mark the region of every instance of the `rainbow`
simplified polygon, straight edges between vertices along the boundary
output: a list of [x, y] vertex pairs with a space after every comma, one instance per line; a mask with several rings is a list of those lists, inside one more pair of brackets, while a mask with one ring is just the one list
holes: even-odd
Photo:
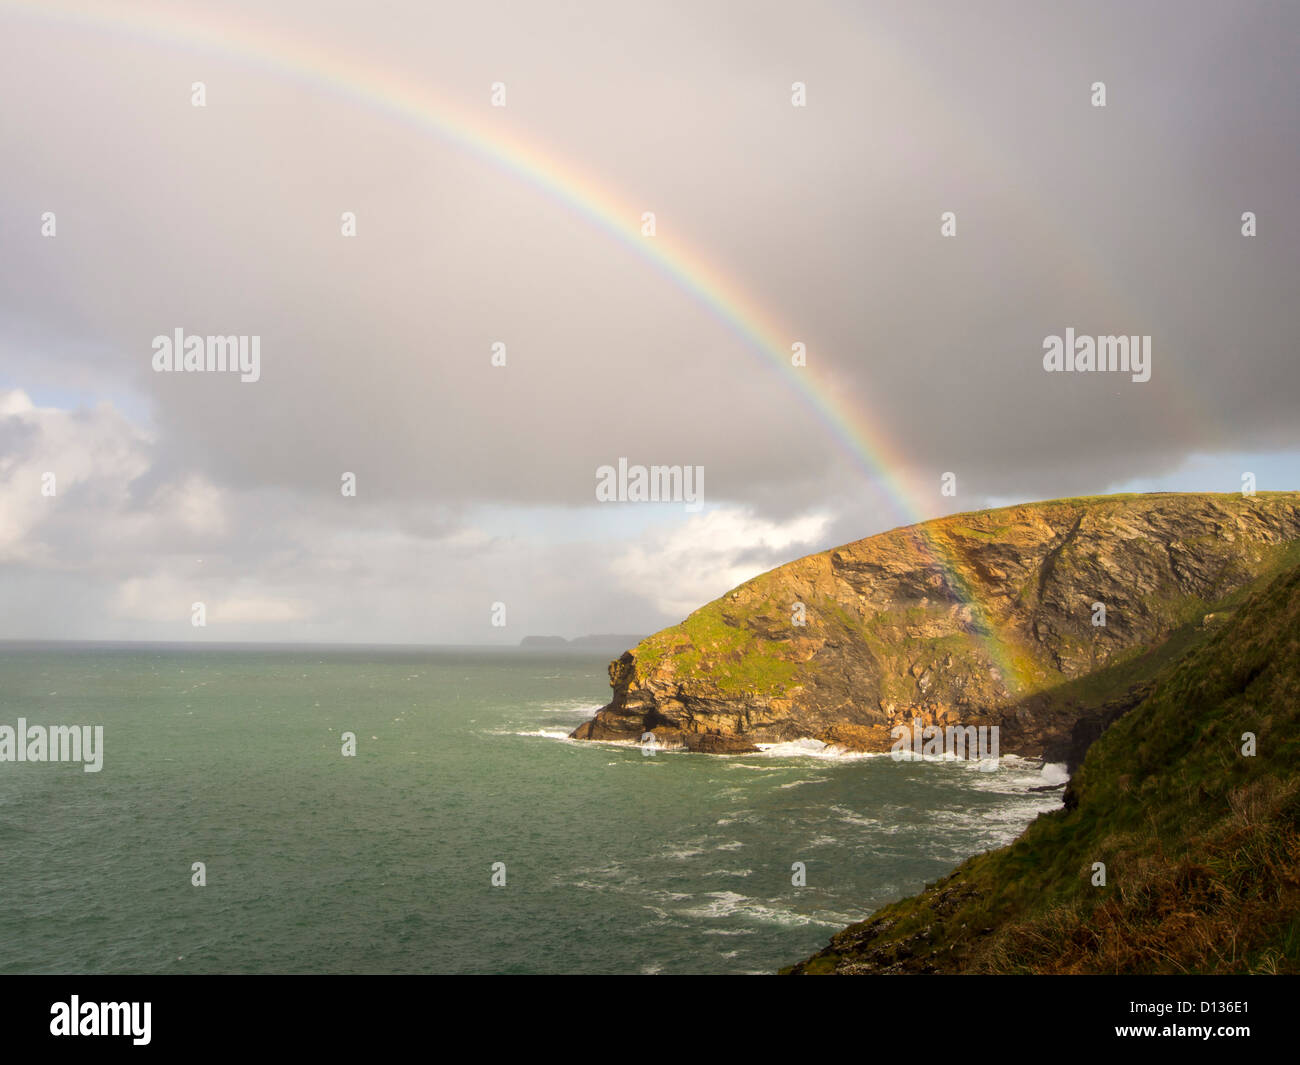
[[[0, 11], [12, 11], [40, 22], [129, 36], [148, 44], [185, 49], [244, 65], [371, 110], [439, 138], [517, 177], [606, 233], [652, 265], [716, 316], [774, 371], [825, 426], [857, 469], [881, 486], [907, 525], [919, 525], [925, 514], [899, 476], [908, 464], [901, 449], [876, 427], [878, 421], [866, 407], [851, 405], [813, 357], [805, 367], [791, 365], [792, 344], [798, 338], [698, 251], [672, 235], [641, 236], [641, 210], [604, 188], [593, 176], [513, 132], [494, 126], [486, 97], [481, 110], [461, 109], [382, 69], [361, 64], [298, 39], [272, 35], [262, 26], [240, 26], [224, 12], [221, 23], [200, 23], [165, 10], [108, 10], [102, 5], [57, 4], [47, 0], [0, 0]], [[937, 569], [960, 598], [981, 616], [989, 655], [1014, 687], [1020, 678], [967, 582], [922, 525], [917, 531]]]
[[136, 12], [109, 12], [102, 5], [75, 7], [38, 0], [0, 0], [0, 10], [16, 10], [44, 21], [128, 34], [148, 43], [185, 48], [248, 65], [366, 107], [442, 139], [510, 173], [613, 237], [696, 299], [766, 361], [831, 431], [844, 451], [861, 471], [884, 486], [902, 514], [913, 523], [922, 512], [894, 472], [907, 466], [902, 452], [876, 428], [870, 411], [851, 408], [812, 359], [805, 368], [791, 365], [791, 345], [797, 338], [700, 253], [681, 240], [662, 234], [646, 239], [640, 232], [641, 208], [620, 199], [589, 174], [518, 135], [493, 128], [486, 95], [483, 110], [474, 112], [455, 107], [381, 69], [362, 65], [293, 38], [268, 38], [263, 27], [238, 33], [229, 26], [179, 20], [168, 13], [166, 26]]

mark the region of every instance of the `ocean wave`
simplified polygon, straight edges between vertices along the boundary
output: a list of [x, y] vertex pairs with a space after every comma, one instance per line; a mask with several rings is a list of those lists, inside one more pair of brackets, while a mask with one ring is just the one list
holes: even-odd
[[707, 892], [702, 898], [710, 900], [698, 906], [683, 908], [680, 912], [683, 916], [708, 920], [723, 918], [740, 918], [762, 923], [792, 926], [806, 926], [810, 925], [841, 928], [854, 920], [847, 915], [825, 912], [803, 912], [763, 901], [731, 891]]
[[677, 860], [685, 860], [705, 853], [704, 849], [700, 848], [688, 848], [664, 851], [661, 857]]
[[833, 805], [828, 808], [830, 812], [836, 814], [839, 821], [861, 827], [876, 828], [881, 825], [878, 819], [865, 817], [858, 813], [842, 806]]
[[[1013, 794], [1022, 793], [1033, 787], [1052, 787], [1068, 782], [1069, 776], [1064, 763], [1049, 763], [1039, 764], [1012, 756], [1002, 758], [998, 770], [991, 772], [980, 772], [969, 782], [979, 790]], [[1060, 804], [1062, 792], [1046, 792], [1041, 794], [1056, 796], [1056, 805]]]
[[879, 757], [889, 752], [858, 752], [807, 737], [789, 741], [771, 744], [755, 743], [762, 755], [772, 758], [815, 758], [836, 761], [856, 761]]
[[486, 730], [488, 735], [505, 735], [568, 741], [572, 739], [568, 732], [561, 730], [540, 728], [527, 730]]

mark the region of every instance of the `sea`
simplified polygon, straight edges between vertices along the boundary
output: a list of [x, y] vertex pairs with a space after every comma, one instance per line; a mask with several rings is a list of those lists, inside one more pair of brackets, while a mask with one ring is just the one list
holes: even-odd
[[13, 974], [320, 973], [608, 974], [771, 973], [823, 947], [834, 932], [949, 872], [967, 857], [1011, 841], [1040, 813], [1060, 806], [1061, 792], [1030, 789], [1064, 780], [1063, 767], [1003, 756], [993, 772], [965, 762], [845, 754], [807, 739], [751, 755], [713, 756], [567, 739], [608, 698], [608, 653], [454, 648], [0, 643], [0, 726], [102, 725], [102, 769], [88, 773], [81, 762], [0, 761], [0, 972]]

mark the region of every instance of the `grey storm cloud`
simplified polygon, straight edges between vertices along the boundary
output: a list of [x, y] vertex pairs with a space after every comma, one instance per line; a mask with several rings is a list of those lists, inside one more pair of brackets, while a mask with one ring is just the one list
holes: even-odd
[[[499, 535], [466, 536], [467, 507], [590, 507], [596, 467], [617, 461], [704, 465], [709, 499], [775, 522], [832, 509], [834, 535], [862, 536], [904, 515], [868, 468], [880, 457], [922, 509], [939, 510], [938, 473], [954, 469], [978, 497], [1070, 495], [1177, 468], [1190, 454], [1298, 449], [1295, 297], [1300, 273], [1295, 174], [1300, 172], [1300, 71], [1293, 58], [1300, 8], [1270, 4], [450, 4], [330, 5], [296, 2], [147, 5], [0, 5], [0, 387], [25, 389], [41, 405], [110, 403], [147, 430], [150, 442], [120, 506], [147, 515], [196, 478], [226, 497], [225, 559], [271, 583], [321, 588], [324, 546], [359, 521], [336, 505], [341, 472], [357, 473], [368, 536], [391, 534], [453, 558], [453, 541], [491, 557]], [[782, 331], [772, 345], [806, 342], [812, 377], [866, 434], [857, 444], [764, 353], [717, 312], [698, 262]], [[1066, 330], [1153, 337], [1152, 379], [1042, 372], [1043, 338]], [[261, 380], [151, 371], [151, 339], [174, 331], [261, 336]], [[528, 147], [547, 172], [582, 174], [568, 195], [366, 95], [390, 81], [469, 116], [470, 140]], [[655, 214], [660, 235], [699, 254], [669, 269], [583, 211], [593, 199]], [[551, 614], [621, 631], [619, 603], [650, 624], [662, 617], [605, 588], [592, 618], [574, 604], [584, 577], [550, 574]], [[533, 547], [525, 525], [500, 572], [582, 565], [581, 533]], [[300, 47], [374, 74], [351, 82], [300, 70]], [[104, 564], [104, 580], [156, 566], [157, 552]], [[0, 423], [0, 446], [21, 454], [31, 425]], [[76, 515], [64, 515], [49, 542], [74, 540]], [[772, 558], [772, 548], [737, 544], [736, 558]], [[356, 212], [358, 236], [340, 236], [341, 212]], [[191, 82], [206, 83], [207, 107], [190, 107]], [[42, 212], [56, 212], [58, 237], [40, 235]], [[808, 106], [791, 107], [791, 83], [807, 84]], [[957, 236], [939, 235], [943, 211], [956, 212]], [[1258, 235], [1241, 236], [1242, 212], [1257, 213]], [[507, 107], [491, 107], [492, 83], [507, 85]], [[293, 526], [296, 548], [277, 548], [277, 530]], [[507, 344], [506, 368], [489, 363], [495, 341]], [[1096, 81], [1106, 83], [1107, 106], [1090, 105]], [[462, 573], [467, 602], [481, 589]]]

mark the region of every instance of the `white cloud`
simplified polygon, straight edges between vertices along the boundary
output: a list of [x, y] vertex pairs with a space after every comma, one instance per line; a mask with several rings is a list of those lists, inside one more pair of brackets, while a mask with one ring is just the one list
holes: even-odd
[[[48, 560], [54, 552], [42, 538], [44, 528], [62, 516], [77, 515], [77, 520], [89, 521], [103, 508], [126, 504], [130, 482], [148, 469], [149, 438], [107, 403], [91, 409], [73, 411], [35, 405], [23, 390], [0, 391], [0, 562]], [[52, 483], [53, 495], [43, 493], [44, 484]], [[93, 535], [96, 531], [92, 525], [86, 532]]]
[[648, 536], [627, 548], [615, 563], [614, 572], [628, 591], [647, 597], [654, 606], [671, 616], [680, 618], [746, 580], [791, 559], [818, 549], [819, 541], [832, 522], [832, 515], [822, 511], [779, 522], [756, 517], [749, 508], [725, 506], [689, 518], [685, 523]]

